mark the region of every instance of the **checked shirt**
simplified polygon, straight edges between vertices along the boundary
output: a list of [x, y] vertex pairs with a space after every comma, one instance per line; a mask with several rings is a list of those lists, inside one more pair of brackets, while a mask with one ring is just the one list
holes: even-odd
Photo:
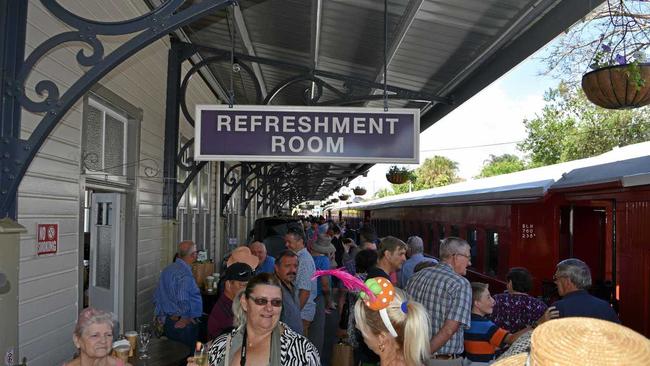
[[468, 329], [471, 324], [471, 315], [472, 293], [469, 281], [465, 278], [455, 273], [447, 263], [440, 263], [433, 267], [426, 268], [414, 274], [409, 281], [406, 290], [412, 299], [422, 304], [431, 317], [431, 336], [436, 335], [447, 319], [457, 321], [462, 324], [458, 330], [439, 350], [434, 351], [438, 354], [459, 354], [464, 352], [464, 329]]

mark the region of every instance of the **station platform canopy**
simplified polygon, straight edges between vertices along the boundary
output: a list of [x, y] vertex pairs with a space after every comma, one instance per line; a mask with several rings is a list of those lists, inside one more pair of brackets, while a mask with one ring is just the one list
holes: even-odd
[[[225, 104], [233, 91], [235, 104], [254, 104], [383, 107], [383, 83], [384, 59], [387, 63], [388, 108], [420, 108], [422, 132], [539, 49], [599, 5], [602, 1], [512, 0], [389, 0], [386, 5], [378, 0], [241, 0], [238, 5], [202, 18], [176, 32], [181, 41], [189, 43], [198, 51], [199, 59], [217, 58], [222, 61], [208, 64], [207, 79]], [[344, 164], [330, 165], [301, 163], [302, 167], [294, 170], [307, 179], [291, 179], [303, 185], [304, 199], [322, 199], [338, 189], [354, 177], [367, 171], [373, 164]], [[152, 6], [158, 6], [161, 0], [150, 0]]]

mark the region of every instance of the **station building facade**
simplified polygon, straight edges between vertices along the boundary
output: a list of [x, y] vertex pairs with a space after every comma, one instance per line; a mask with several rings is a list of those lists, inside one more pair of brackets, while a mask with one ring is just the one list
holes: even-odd
[[[218, 260], [223, 254], [226, 238], [233, 244], [246, 239], [243, 234], [254, 220], [257, 210], [253, 204], [244, 218], [238, 217], [236, 196], [225, 208], [226, 220], [214, 209], [219, 206], [218, 163], [210, 163], [204, 167], [180, 201], [176, 219], [163, 219], [163, 172], [168, 54], [171, 46], [169, 37], [165, 37], [143, 49], [106, 75], [67, 112], [35, 157], [20, 185], [17, 198], [17, 222], [27, 230], [20, 237], [18, 277], [18, 356], [27, 358], [29, 366], [51, 366], [69, 360], [74, 354], [72, 335], [78, 312], [90, 304], [100, 304], [113, 310], [122, 333], [153, 319], [153, 294], [161, 271], [173, 258], [176, 243], [183, 239], [194, 239], [199, 247]], [[42, 79], [53, 80], [64, 90], [85, 71], [74, 59], [83, 45], [68, 44], [56, 49], [38, 63], [26, 84], [26, 91], [35, 90], [35, 84]], [[144, 2], [118, 1], [68, 1], [63, 4], [70, 12], [93, 20], [112, 21], [132, 19], [151, 11]], [[46, 10], [40, 1], [30, 0], [28, 7], [25, 57], [50, 36], [70, 30]], [[196, 74], [192, 79], [186, 92], [186, 104], [191, 111], [196, 104], [216, 104], [218, 100], [203, 78]], [[53, 223], [58, 231], [58, 243], [54, 253], [39, 253], [37, 230]], [[36, 127], [42, 116], [22, 110], [22, 133], [27, 136]], [[105, 36], [102, 41], [108, 54], [131, 36]], [[179, 140], [183, 143], [193, 137], [193, 129], [181, 115]], [[191, 66], [187, 61], [182, 67], [185, 73]], [[31, 99], [42, 98], [32, 92]], [[179, 180], [188, 174], [180, 171]]]

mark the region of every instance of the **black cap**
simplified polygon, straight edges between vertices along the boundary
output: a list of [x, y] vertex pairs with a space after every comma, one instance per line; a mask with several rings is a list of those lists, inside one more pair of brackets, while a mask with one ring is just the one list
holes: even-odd
[[253, 269], [247, 264], [239, 262], [236, 262], [227, 267], [224, 274], [223, 279], [224, 280], [248, 281], [249, 279], [253, 277]]

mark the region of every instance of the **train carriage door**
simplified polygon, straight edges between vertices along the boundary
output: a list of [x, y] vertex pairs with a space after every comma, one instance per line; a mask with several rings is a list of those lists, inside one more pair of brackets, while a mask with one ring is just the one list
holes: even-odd
[[590, 267], [592, 278], [592, 287], [591, 291], [594, 295], [602, 298], [607, 301], [612, 300], [613, 291], [612, 276], [613, 260], [611, 240], [611, 220], [608, 220], [607, 213], [611, 211], [611, 205], [606, 202], [596, 202], [583, 205], [575, 205], [563, 208], [562, 213], [563, 224], [561, 225], [560, 260], [570, 257], [581, 259]]

